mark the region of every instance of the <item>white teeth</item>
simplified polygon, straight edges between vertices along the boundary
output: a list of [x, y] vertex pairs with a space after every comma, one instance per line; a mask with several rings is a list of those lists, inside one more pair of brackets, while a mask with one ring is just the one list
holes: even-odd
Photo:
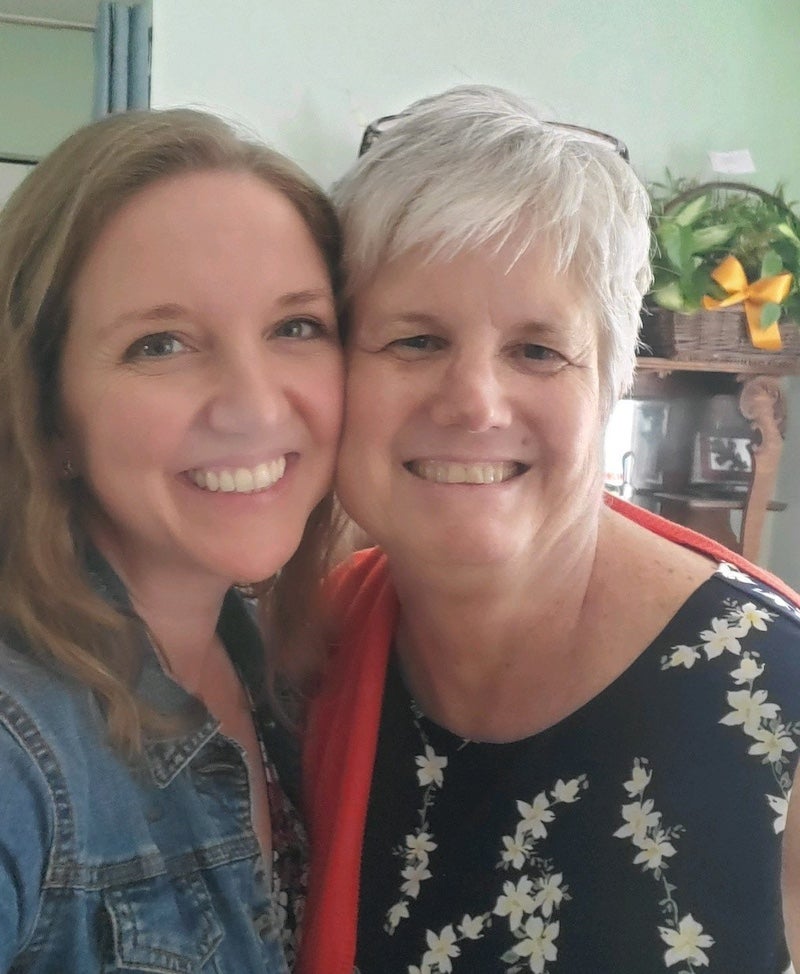
[[224, 469], [213, 471], [199, 468], [189, 471], [190, 478], [197, 486], [210, 492], [251, 493], [268, 489], [284, 476], [286, 465], [285, 456], [277, 459], [262, 463], [253, 468]]
[[518, 470], [518, 464], [512, 461], [463, 464], [430, 460], [412, 462], [409, 466], [410, 470], [420, 478], [438, 483], [453, 484], [491, 484], [504, 482], [514, 476]]
[[252, 472], [245, 468], [240, 468], [235, 471], [234, 478], [235, 488], [236, 492], [248, 493], [252, 492], [254, 484], [254, 477]]

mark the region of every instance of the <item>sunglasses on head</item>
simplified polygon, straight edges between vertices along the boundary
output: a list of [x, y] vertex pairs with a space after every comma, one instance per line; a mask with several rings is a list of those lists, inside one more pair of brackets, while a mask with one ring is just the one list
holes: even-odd
[[[567, 123], [544, 121], [545, 125], [558, 129], [562, 129], [581, 136], [586, 141], [604, 145], [627, 162], [629, 161], [629, 151], [625, 143], [611, 135], [597, 130]], [[360, 145], [358, 155], [363, 155], [379, 137], [391, 128], [405, 113], [399, 113], [381, 117], [370, 123], [365, 128]]]

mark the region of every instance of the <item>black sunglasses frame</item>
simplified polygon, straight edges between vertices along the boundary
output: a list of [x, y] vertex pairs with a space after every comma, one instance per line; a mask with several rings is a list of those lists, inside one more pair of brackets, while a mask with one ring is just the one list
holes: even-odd
[[[582, 133], [594, 140], [605, 143], [626, 162], [630, 161], [628, 146], [616, 137], [601, 131], [568, 123], [545, 121], [544, 124], [578, 133]], [[365, 128], [359, 148], [358, 157], [362, 156], [383, 133], [389, 127], [398, 119], [402, 117], [403, 113], [383, 116], [369, 123]]]

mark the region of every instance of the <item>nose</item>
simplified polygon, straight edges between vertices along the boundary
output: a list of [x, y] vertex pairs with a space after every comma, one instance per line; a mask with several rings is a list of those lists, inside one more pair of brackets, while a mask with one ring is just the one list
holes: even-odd
[[262, 343], [257, 349], [241, 348], [218, 357], [215, 362], [208, 411], [209, 424], [215, 431], [228, 434], [243, 434], [258, 433], [276, 426], [286, 419], [291, 409], [284, 379], [276, 363], [272, 362]]
[[471, 432], [482, 432], [490, 429], [507, 427], [511, 421], [511, 409], [507, 390], [501, 371], [501, 365], [489, 349], [483, 350], [463, 350], [450, 361], [436, 394], [432, 408], [433, 420], [443, 426], [459, 426]]

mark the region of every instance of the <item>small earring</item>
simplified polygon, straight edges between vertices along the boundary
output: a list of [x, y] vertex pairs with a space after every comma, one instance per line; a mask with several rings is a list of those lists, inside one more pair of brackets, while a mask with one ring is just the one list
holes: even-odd
[[72, 461], [70, 457], [65, 457], [62, 463], [62, 472], [65, 479], [72, 479], [76, 476], [75, 471]]

